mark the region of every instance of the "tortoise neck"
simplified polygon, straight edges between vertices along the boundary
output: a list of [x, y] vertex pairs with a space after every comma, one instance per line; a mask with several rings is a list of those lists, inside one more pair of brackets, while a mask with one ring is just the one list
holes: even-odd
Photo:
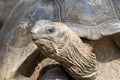
[[[83, 43], [79, 38], [80, 37], [74, 36], [72, 38], [71, 36], [68, 43], [66, 43], [66, 47], [65, 45], [60, 51], [60, 55], [59, 53], [57, 58], [56, 56], [56, 60], [60, 62], [66, 70], [66, 71], [70, 72], [71, 77], [72, 76], [77, 80], [79, 80], [81, 78], [91, 78], [96, 75], [97, 72], [96, 71], [97, 67], [96, 69], [96, 57], [94, 53], [92, 53], [91, 48], [91, 47]], [[71, 35], [73, 35], [72, 33]]]

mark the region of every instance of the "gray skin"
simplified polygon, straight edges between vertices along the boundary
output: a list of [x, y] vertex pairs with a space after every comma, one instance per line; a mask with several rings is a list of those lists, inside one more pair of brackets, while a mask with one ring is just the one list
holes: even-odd
[[[118, 58], [119, 56], [115, 53], [119, 53], [119, 49], [118, 51], [120, 41], [118, 37], [119, 37], [120, 28], [119, 13], [119, 5], [120, 1], [118, 0], [90, 0], [39, 0], [21, 0], [14, 10], [11, 13], [4, 24], [3, 27], [0, 32], [0, 76], [1, 80], [7, 79], [6, 80], [22, 78], [17, 77], [22, 75], [20, 74], [19, 73], [18, 69], [27, 57], [31, 55], [34, 50], [36, 50], [36, 48], [34, 44], [32, 44], [31, 29], [32, 28], [33, 28], [36, 21], [45, 19], [46, 20], [63, 22], [67, 25], [79, 36], [91, 40], [82, 40], [85, 42], [92, 45], [94, 49], [94, 50], [97, 54], [97, 56], [101, 56], [102, 57], [97, 57], [97, 61], [98, 60], [102, 63], [108, 63], [108, 62]], [[34, 46], [32, 49], [33, 51], [29, 51], [31, 43], [33, 47]], [[23, 54], [26, 50], [29, 54], [27, 56]], [[44, 25], [45, 25], [43, 21], [39, 24]], [[15, 66], [16, 62], [20, 65]], [[114, 36], [115, 33], [118, 33], [118, 35]], [[109, 36], [111, 37], [102, 37], [104, 36]], [[102, 50], [104, 46], [106, 49]], [[109, 56], [114, 55], [113, 58]], [[107, 56], [107, 58], [102, 56]], [[103, 43], [104, 45], [103, 47], [102, 45]], [[108, 75], [112, 75], [114, 74], [110, 74]], [[113, 38], [112, 36], [109, 35], [113, 35]], [[108, 66], [107, 64], [105, 65]], [[9, 68], [7, 67], [10, 66]], [[106, 72], [108, 71], [107, 69]]]

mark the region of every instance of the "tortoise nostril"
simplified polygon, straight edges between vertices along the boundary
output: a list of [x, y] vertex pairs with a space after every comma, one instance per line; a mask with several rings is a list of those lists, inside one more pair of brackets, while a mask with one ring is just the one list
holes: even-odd
[[33, 32], [31, 32], [33, 42], [34, 41], [38, 40], [37, 39], [37, 34]]

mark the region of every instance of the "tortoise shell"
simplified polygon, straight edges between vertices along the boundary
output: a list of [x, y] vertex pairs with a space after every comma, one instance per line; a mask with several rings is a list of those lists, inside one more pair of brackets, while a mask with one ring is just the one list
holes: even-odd
[[65, 0], [64, 4], [65, 6], [65, 20], [64, 22], [68, 25], [69, 25], [71, 29], [75, 32], [81, 37], [83, 37], [94, 40], [101, 38], [103, 36], [105, 36], [110, 35], [115, 33], [120, 32], [120, 17], [119, 13], [120, 13], [119, 5], [120, 1], [116, 0], [118, 1], [106, 0], [69, 0], [71, 1]]
[[[12, 29], [16, 26], [22, 24], [22, 25], [25, 24], [34, 25], [34, 21], [35, 22], [42, 19], [48, 19], [52, 21], [61, 21], [66, 24], [70, 26], [71, 29], [75, 32], [81, 37], [83, 37], [94, 40], [101, 38], [103, 36], [110, 35], [115, 33], [120, 32], [120, 20], [119, 12], [120, 14], [119, 5], [120, 1], [104, 0], [68, 0], [70, 1], [66, 0], [38, 0], [34, 1], [30, 0], [22, 0], [16, 7], [11, 14], [4, 25], [5, 31], [3, 30], [5, 33]], [[6, 29], [5, 25], [6, 27], [7, 25], [7, 31]], [[2, 35], [4, 34], [2, 33], [1, 33]]]
[[[22, 53], [26, 48], [32, 40], [30, 30], [31, 32], [31, 29], [34, 25], [36, 21], [45, 19], [53, 21], [58, 21], [62, 22], [66, 24], [75, 32], [81, 37], [83, 37], [94, 40], [101, 38], [103, 36], [105, 36], [120, 32], [120, 14], [119, 16], [120, 11], [120, 7], [119, 5], [120, 1], [118, 0], [113, 0], [115, 1], [109, 0], [21, 0], [14, 9], [9, 16], [3, 26], [0, 32], [0, 46], [1, 44], [0, 50], [0, 54], [1, 62], [0, 60], [1, 66], [0, 64], [1, 70], [3, 67], [7, 71], [3, 71], [5, 76], [11, 75], [13, 75], [9, 72], [15, 67], [11, 66], [11, 70], [7, 70], [7, 66], [12, 65], [13, 65], [16, 63], [12, 60], [19, 61], [23, 57]], [[19, 66], [16, 67], [16, 68], [17, 69]], [[9, 61], [8, 59], [9, 56]], [[19, 60], [18, 58], [19, 56]]]
[[[87, 38], [93, 40], [95, 40], [101, 38], [102, 36], [106, 36], [114, 34], [120, 32], [120, 15], [119, 17], [120, 10], [119, 5], [120, 1], [106, 0], [68, 0], [52, 0], [52, 8], [50, 8], [52, 12], [51, 16], [51, 18], [49, 14], [49, 19], [53, 21], [63, 22], [64, 23], [68, 25], [74, 32], [81, 37]], [[50, 12], [49, 13], [50, 15]]]
[[5, 0], [7, 1], [3, 0], [0, 0], [0, 22], [3, 23], [4, 22], [6, 18], [9, 14], [12, 9], [19, 0]]

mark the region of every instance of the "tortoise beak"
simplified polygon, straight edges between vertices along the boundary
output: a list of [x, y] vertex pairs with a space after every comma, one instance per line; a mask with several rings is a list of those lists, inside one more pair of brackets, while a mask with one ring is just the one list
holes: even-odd
[[34, 32], [31, 32], [33, 42], [34, 41], [38, 40], [37, 39], [37, 35], [36, 37], [37, 34]]

